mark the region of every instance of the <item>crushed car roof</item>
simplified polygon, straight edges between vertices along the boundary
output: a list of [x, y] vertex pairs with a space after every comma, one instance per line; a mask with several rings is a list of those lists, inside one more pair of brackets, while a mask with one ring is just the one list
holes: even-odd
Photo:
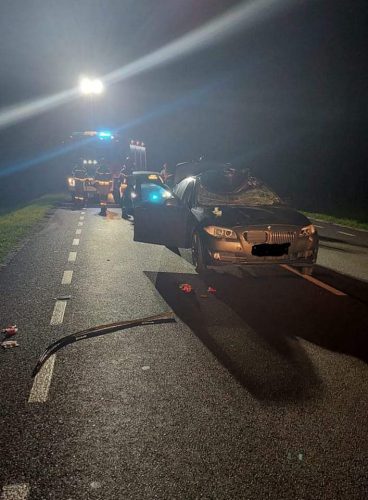
[[229, 164], [207, 161], [197, 161], [193, 162], [185, 162], [177, 164], [175, 168], [174, 183], [176, 184], [187, 177], [196, 176], [206, 171], [210, 170], [225, 169], [229, 167]]

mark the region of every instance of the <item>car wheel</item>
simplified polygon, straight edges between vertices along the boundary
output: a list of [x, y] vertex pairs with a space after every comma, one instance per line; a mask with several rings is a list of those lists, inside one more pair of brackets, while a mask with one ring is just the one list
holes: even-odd
[[192, 238], [192, 261], [196, 271], [200, 274], [203, 274], [207, 272], [207, 268], [204, 250], [203, 245], [199, 236], [198, 232], [194, 232]]
[[305, 267], [301, 267], [300, 270], [301, 274], [311, 276], [313, 272], [313, 266], [303, 266]]

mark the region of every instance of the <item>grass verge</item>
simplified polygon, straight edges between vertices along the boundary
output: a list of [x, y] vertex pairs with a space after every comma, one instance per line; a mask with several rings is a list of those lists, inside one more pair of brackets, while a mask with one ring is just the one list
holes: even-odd
[[321, 213], [308, 212], [302, 211], [306, 216], [310, 218], [323, 220], [329, 222], [353, 228], [360, 229], [368, 230], [368, 222], [362, 222], [362, 221], [350, 218], [343, 218]]
[[37, 223], [45, 216], [48, 211], [62, 201], [66, 200], [66, 195], [62, 194], [49, 194], [41, 197], [32, 201], [26, 205], [0, 210], [0, 264], [4, 258], [22, 238], [26, 236]]

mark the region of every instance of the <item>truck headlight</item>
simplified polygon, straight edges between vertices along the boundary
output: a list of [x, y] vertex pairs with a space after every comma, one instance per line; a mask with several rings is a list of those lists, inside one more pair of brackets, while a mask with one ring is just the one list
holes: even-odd
[[302, 228], [300, 232], [300, 236], [310, 236], [316, 233], [316, 229], [314, 225], [312, 224], [307, 226], [306, 226]]
[[236, 234], [233, 230], [226, 228], [215, 226], [207, 226], [203, 228], [208, 234], [216, 238], [220, 239], [224, 238], [229, 239], [234, 239], [234, 240], [238, 239], [237, 235]]

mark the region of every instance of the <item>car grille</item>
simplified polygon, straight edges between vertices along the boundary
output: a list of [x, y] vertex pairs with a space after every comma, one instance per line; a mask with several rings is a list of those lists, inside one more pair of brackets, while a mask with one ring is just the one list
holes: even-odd
[[295, 237], [295, 233], [291, 231], [271, 231], [268, 233], [268, 237], [269, 237], [267, 242], [271, 244], [277, 244], [292, 243]]
[[267, 232], [258, 230], [252, 230], [244, 232], [244, 237], [247, 242], [254, 244], [259, 244], [267, 242]]
[[291, 231], [267, 231], [255, 230], [251, 230], [243, 233], [245, 240], [254, 245], [259, 244], [265, 243], [272, 244], [277, 244], [292, 243], [295, 238], [295, 232]]

